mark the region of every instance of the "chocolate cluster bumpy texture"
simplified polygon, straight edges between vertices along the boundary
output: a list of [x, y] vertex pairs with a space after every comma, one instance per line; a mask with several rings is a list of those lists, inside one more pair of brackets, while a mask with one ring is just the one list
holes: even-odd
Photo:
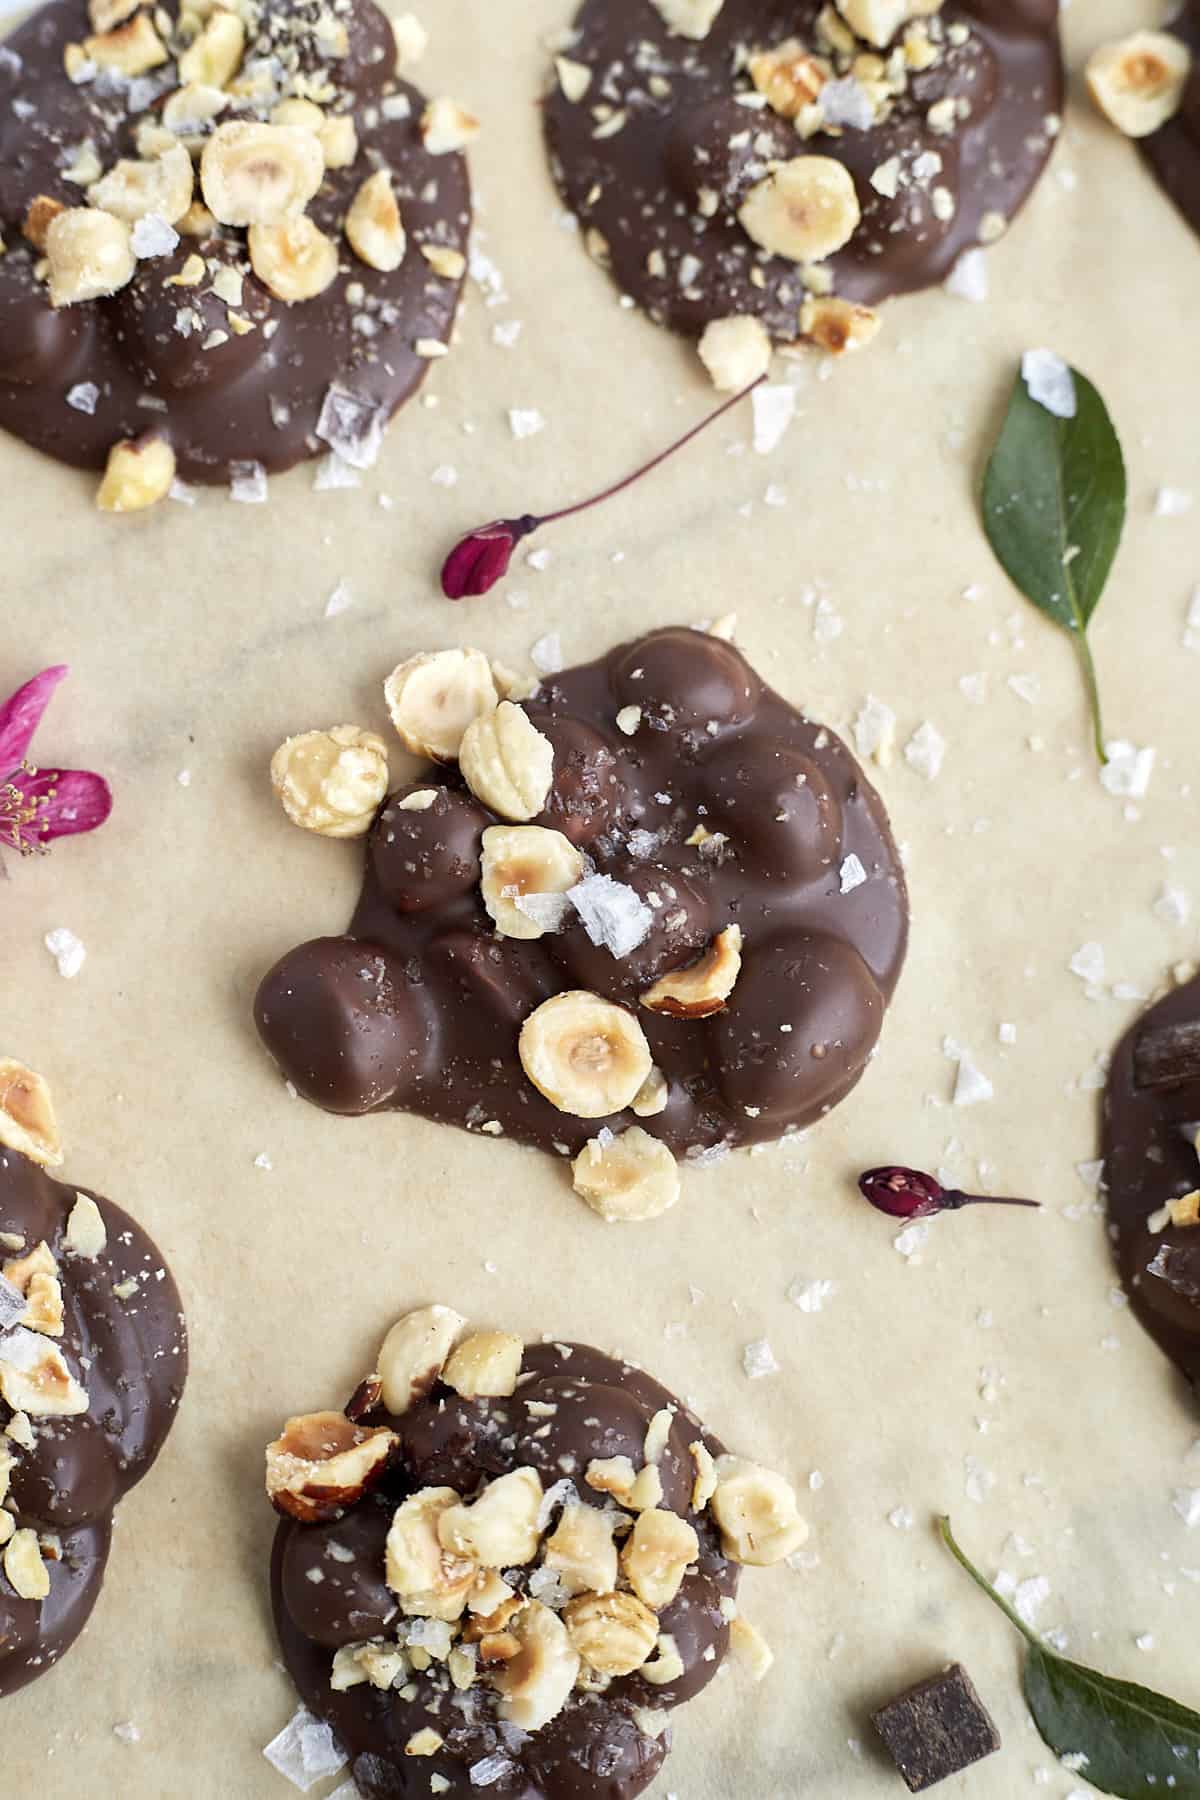
[[[449, 1307], [433, 1306], [399, 1320], [382, 1343], [377, 1366], [345, 1410], [294, 1417], [267, 1451], [267, 1493], [282, 1514], [271, 1567], [275, 1620], [285, 1660], [304, 1703], [344, 1749], [360, 1792], [371, 1800], [402, 1795], [475, 1796], [481, 1789], [510, 1800], [631, 1800], [655, 1778], [671, 1746], [666, 1714], [709, 1685], [731, 1643], [754, 1645], [756, 1673], [765, 1672], [770, 1652], [738, 1613], [738, 1565], [779, 1563], [807, 1540], [793, 1490], [781, 1476], [726, 1452], [684, 1405], [642, 1371], [585, 1345], [523, 1342], [502, 1331], [472, 1331]], [[304, 1728], [303, 1714], [268, 1752], [271, 1758]]]
[[1113, 1057], [1105, 1103], [1104, 1164], [1109, 1219], [1122, 1281], [1137, 1317], [1190, 1382], [1200, 1388], [1200, 979], [1195, 979], [1161, 999], [1125, 1036]]
[[[110, 469], [100, 505], [123, 512], [161, 498], [175, 475], [200, 482], [255, 481], [324, 450], [362, 468], [373, 459], [386, 423], [446, 347], [460, 294], [471, 215], [463, 145], [475, 125], [451, 100], [426, 101], [399, 75], [393, 26], [372, 0], [240, 0], [236, 8], [138, 7], [130, 0], [52, 0], [0, 45], [0, 425], [75, 466]], [[137, 444], [151, 434], [155, 451], [112, 461], [115, 446]]]
[[0, 1697], [51, 1669], [87, 1623], [105, 1575], [115, 1505], [149, 1470], [173, 1422], [188, 1370], [185, 1327], [178, 1291], [155, 1246], [126, 1213], [105, 1199], [57, 1182], [28, 1157], [0, 1146]]
[[966, 250], [1000, 238], [1028, 196], [1053, 148], [1065, 91], [1055, 0], [710, 0], [585, 0], [556, 68], [557, 80], [545, 106], [547, 135], [557, 179], [592, 253], [656, 320], [693, 336], [718, 319], [759, 319], [777, 344], [812, 337], [838, 350], [869, 334], [874, 322], [838, 305], [863, 306], [943, 280]]
[[1190, 0], [1179, 14], [1171, 20], [1170, 30], [1190, 52], [1191, 61], [1178, 110], [1161, 128], [1140, 140], [1140, 148], [1164, 188], [1193, 229], [1200, 234], [1200, 0]]
[[843, 743], [772, 693], [730, 643], [697, 631], [670, 628], [617, 648], [601, 660], [551, 677], [524, 703], [498, 702], [491, 668], [479, 652], [448, 651], [402, 664], [388, 684], [394, 719], [407, 741], [447, 760], [433, 775], [390, 794], [370, 829], [364, 890], [347, 935], [317, 939], [287, 954], [262, 981], [255, 1005], [260, 1034], [285, 1075], [305, 1097], [336, 1113], [396, 1108], [562, 1153], [609, 1145], [612, 1131], [630, 1126], [638, 1143], [702, 1161], [731, 1147], [775, 1138], [822, 1116], [857, 1083], [875, 1046], [907, 944], [908, 896], [882, 803]]

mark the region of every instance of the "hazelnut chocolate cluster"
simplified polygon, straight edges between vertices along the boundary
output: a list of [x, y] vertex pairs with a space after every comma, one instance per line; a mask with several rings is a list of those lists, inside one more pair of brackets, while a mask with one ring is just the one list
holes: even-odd
[[421, 1766], [424, 1793], [468, 1796], [482, 1786], [554, 1800], [630, 1800], [652, 1780], [667, 1753], [666, 1713], [707, 1686], [731, 1643], [742, 1643], [758, 1675], [769, 1667], [770, 1652], [740, 1614], [735, 1596], [740, 1565], [771, 1565], [796, 1552], [808, 1536], [790, 1484], [766, 1468], [726, 1453], [686, 1407], [639, 1370], [583, 1345], [524, 1342], [509, 1332], [473, 1329], [449, 1307], [429, 1306], [397, 1321], [346, 1411], [294, 1417], [267, 1451], [267, 1492], [282, 1515], [273, 1558], [273, 1600], [284, 1657], [307, 1708], [334, 1729], [364, 1796], [393, 1795], [399, 1770]]
[[704, 632], [668, 629], [619, 647], [598, 662], [550, 677], [526, 697], [476, 649], [413, 656], [386, 681], [387, 705], [404, 746], [435, 764], [428, 775], [388, 794], [387, 745], [375, 734], [349, 725], [288, 740], [275, 755], [271, 775], [289, 816], [318, 832], [367, 836], [366, 886], [348, 933], [299, 946], [264, 977], [255, 1002], [259, 1031], [283, 1073], [307, 1099], [349, 1115], [396, 1107], [572, 1156], [576, 1190], [605, 1220], [654, 1218], [679, 1198], [678, 1157], [704, 1162], [737, 1145], [776, 1138], [823, 1115], [859, 1080], [876, 1041], [906, 946], [908, 897], [882, 804], [844, 744], [772, 693], [728, 641]]
[[243, 0], [150, 7], [127, 0], [52, 0], [0, 48], [0, 425], [69, 463], [106, 469], [97, 504], [111, 512], [138, 511], [167, 495], [176, 479], [232, 483], [239, 498], [259, 496], [267, 474], [326, 449], [356, 468], [374, 460], [385, 425], [447, 345], [465, 270], [471, 204], [462, 150], [478, 130], [474, 119], [446, 96], [427, 103], [401, 74], [422, 52], [426, 35], [410, 14], [394, 27], [372, 0]]

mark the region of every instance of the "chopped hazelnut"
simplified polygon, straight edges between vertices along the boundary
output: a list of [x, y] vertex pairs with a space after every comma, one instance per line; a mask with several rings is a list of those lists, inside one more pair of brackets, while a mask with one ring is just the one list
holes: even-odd
[[0, 1143], [45, 1167], [59, 1167], [63, 1160], [62, 1145], [49, 1087], [44, 1078], [14, 1059], [0, 1057]]
[[476, 1332], [464, 1338], [452, 1353], [443, 1370], [442, 1380], [465, 1399], [510, 1397], [515, 1391], [524, 1353], [523, 1341], [513, 1334], [497, 1331]]
[[648, 1045], [639, 1023], [627, 1009], [584, 990], [567, 990], [536, 1007], [522, 1026], [518, 1046], [521, 1063], [530, 1082], [560, 1110], [579, 1118], [603, 1118], [628, 1106], [644, 1083], [652, 1065]]
[[420, 121], [421, 136], [426, 151], [433, 156], [461, 151], [479, 135], [480, 122], [450, 97], [438, 97], [429, 102]]
[[609, 1139], [592, 1138], [572, 1164], [574, 1190], [606, 1222], [643, 1222], [660, 1216], [676, 1204], [680, 1194], [678, 1164], [668, 1147], [636, 1125]]
[[723, 1011], [737, 981], [741, 969], [742, 933], [739, 925], [724, 927], [698, 961], [680, 970], [673, 971], [662, 977], [640, 996], [640, 1003], [649, 1010], [684, 1019], [699, 1019]]
[[517, 822], [528, 822], [544, 809], [551, 790], [554, 757], [552, 745], [517, 704], [503, 700], [491, 711], [478, 714], [465, 729], [458, 750], [460, 770], [473, 794], [500, 817]]
[[354, 1503], [382, 1476], [399, 1443], [394, 1433], [384, 1427], [368, 1428], [352, 1423], [343, 1413], [325, 1412], [289, 1418], [280, 1437], [268, 1446], [266, 1454], [266, 1491], [276, 1511], [307, 1524], [332, 1519]]
[[642, 1666], [654, 1650], [659, 1633], [656, 1614], [634, 1595], [616, 1592], [602, 1596], [591, 1593], [573, 1601], [564, 1610], [563, 1617], [572, 1645], [589, 1667], [604, 1675], [617, 1678], [631, 1674]]
[[433, 1305], [405, 1315], [391, 1327], [382, 1344], [378, 1358], [378, 1369], [384, 1405], [389, 1413], [400, 1417], [418, 1400], [428, 1394], [440, 1377], [452, 1348], [464, 1329], [466, 1321], [452, 1309], [441, 1305]]
[[274, 753], [270, 767], [271, 783], [289, 819], [299, 827], [330, 837], [362, 836], [368, 831], [388, 789], [387, 745], [376, 734], [354, 726], [344, 725], [287, 739]]
[[176, 461], [173, 449], [164, 439], [154, 433], [137, 440], [119, 442], [110, 450], [105, 475], [97, 492], [96, 503], [99, 510], [116, 514], [140, 511], [155, 505], [167, 495], [175, 478]]
[[699, 1556], [699, 1541], [694, 1528], [672, 1511], [656, 1510], [642, 1511], [621, 1554], [621, 1566], [634, 1591], [644, 1603], [657, 1611], [670, 1604], [677, 1595], [688, 1567]]

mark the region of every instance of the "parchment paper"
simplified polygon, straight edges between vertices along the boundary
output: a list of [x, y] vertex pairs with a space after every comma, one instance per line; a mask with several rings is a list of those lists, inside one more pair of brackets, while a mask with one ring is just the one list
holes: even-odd
[[[743, 1602], [778, 1654], [762, 1686], [734, 1667], [684, 1712], [657, 1800], [886, 1800], [903, 1789], [873, 1744], [868, 1708], [954, 1657], [964, 1660], [1001, 1726], [1004, 1751], [942, 1791], [979, 1800], [1089, 1792], [1040, 1745], [1019, 1698], [1017, 1639], [934, 1543], [930, 1518], [945, 1509], [985, 1568], [1050, 1583], [1037, 1618], [1082, 1657], [1200, 1704], [1194, 1656], [1200, 1539], [1172, 1509], [1173, 1489], [1200, 1486], [1196, 1408], [1115, 1299], [1103, 1223], [1075, 1165], [1096, 1155], [1094, 1068], [1138, 1007], [1110, 986], [1149, 994], [1198, 939], [1152, 910], [1165, 880], [1200, 902], [1195, 690], [1200, 664], [1180, 647], [1189, 592], [1200, 578], [1200, 468], [1196, 446], [1200, 249], [1123, 140], [1095, 120], [1077, 87], [1053, 169], [1009, 238], [989, 254], [991, 299], [978, 307], [937, 294], [891, 306], [878, 344], [822, 381], [815, 359], [798, 370], [799, 418], [771, 458], [755, 456], [741, 415], [633, 494], [544, 538], [549, 567], [517, 569], [504, 592], [455, 608], [436, 595], [432, 572], [457, 530], [499, 514], [554, 506], [603, 484], [706, 410], [712, 395], [689, 350], [622, 307], [562, 221], [543, 161], [536, 105], [548, 34], [567, 20], [565, 0], [440, 0], [423, 81], [479, 110], [479, 242], [497, 271], [491, 293], [473, 289], [458, 342], [357, 492], [313, 495], [310, 469], [273, 482], [267, 507], [236, 507], [220, 492], [127, 521], [96, 516], [90, 481], [0, 440], [4, 690], [59, 659], [73, 667], [37, 742], [40, 756], [106, 771], [118, 804], [106, 830], [10, 870], [0, 894], [0, 1043], [53, 1081], [75, 1175], [137, 1213], [172, 1261], [190, 1310], [194, 1373], [162, 1462], [121, 1509], [108, 1582], [87, 1634], [57, 1671], [3, 1706], [3, 1789], [16, 1796], [286, 1796], [259, 1752], [294, 1709], [266, 1616], [264, 1575], [273, 1520], [261, 1492], [261, 1449], [286, 1413], [339, 1402], [400, 1310], [441, 1298], [478, 1321], [616, 1346], [693, 1400], [728, 1441], [807, 1484], [815, 1566], [748, 1575]], [[903, 740], [926, 718], [949, 740], [944, 771], [931, 785], [900, 760], [877, 775], [910, 858], [912, 955], [875, 1064], [852, 1099], [800, 1145], [689, 1174], [681, 1206], [655, 1225], [607, 1229], [586, 1213], [551, 1160], [397, 1116], [341, 1122], [289, 1099], [252, 1033], [255, 981], [284, 948], [347, 921], [362, 852], [293, 830], [272, 801], [265, 765], [283, 734], [345, 720], [386, 729], [380, 680], [403, 655], [466, 640], [515, 665], [550, 630], [573, 662], [651, 624], [699, 620], [735, 608], [744, 649], [785, 694], [844, 730], [869, 692], [896, 707]], [[1126, 541], [1093, 635], [1111, 734], [1158, 748], [1150, 793], [1129, 812], [1096, 779], [1072, 647], [1009, 589], [982, 539], [973, 493], [1020, 350], [1047, 343], [1100, 384], [1125, 437], [1133, 497]], [[935, 1221], [919, 1263], [852, 1191], [856, 1171], [884, 1159], [911, 1162], [1045, 1201], [1042, 1217], [978, 1210]], [[1077, 0], [1065, 17], [1072, 67], [1102, 38], [1151, 19], [1144, 0]], [[992, 1101], [954, 1109], [945, 1035], [966, 1046], [996, 1089]], [[64, 981], [41, 940], [64, 924], [87, 944], [85, 969]], [[1093, 999], [1066, 963], [1086, 940], [1105, 948], [1105, 991]], [[803, 1313], [784, 1296], [793, 1278], [837, 1283], [821, 1313]], [[765, 1336], [782, 1372], [748, 1381], [742, 1348]], [[1197, 496], [1190, 515], [1153, 516], [1160, 484]], [[508, 408], [540, 408], [545, 430], [515, 443]], [[958, 678], [983, 672], [988, 701], [972, 705]], [[326, 599], [345, 580], [354, 604], [327, 620]], [[1006, 683], [1032, 673], [1041, 689], [1032, 706]], [[515, 349], [491, 341], [506, 321], [522, 325]]]

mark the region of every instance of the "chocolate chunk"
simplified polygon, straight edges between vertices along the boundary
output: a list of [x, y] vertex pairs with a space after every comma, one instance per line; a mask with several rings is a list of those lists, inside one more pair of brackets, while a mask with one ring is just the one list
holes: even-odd
[[1200, 1080], [1200, 1018], [1176, 1025], [1142, 1029], [1134, 1043], [1134, 1073], [1138, 1088], [1169, 1088]]
[[[180, 478], [201, 483], [227, 482], [239, 462], [277, 471], [334, 448], [356, 467], [371, 461], [387, 421], [421, 384], [430, 363], [417, 347], [448, 343], [459, 299], [472, 210], [465, 161], [459, 153], [431, 155], [421, 140], [423, 96], [392, 73], [397, 57], [391, 24], [373, 0], [347, 0], [334, 14], [314, 0], [265, 0], [246, 44], [242, 73], [254, 90], [199, 130], [196, 142], [229, 118], [264, 121], [283, 99], [320, 93], [326, 117], [351, 116], [359, 144], [352, 164], [327, 170], [307, 215], [338, 247], [338, 273], [321, 294], [287, 303], [269, 292], [250, 267], [246, 230], [177, 222], [178, 246], [140, 261], [131, 281], [115, 294], [53, 309], [21, 229], [31, 199], [42, 193], [69, 208], [84, 205], [85, 190], [62, 172], [88, 140], [106, 173], [120, 158], [139, 160], [138, 128], [157, 125], [164, 98], [182, 84], [174, 58], [186, 40], [168, 34], [169, 62], [133, 82], [108, 70], [74, 82], [64, 70], [64, 51], [91, 35], [85, 0], [53, 0], [7, 36], [0, 62], [0, 377], [0, 425], [35, 447], [76, 467], [103, 468], [113, 444], [154, 431], [170, 440]], [[389, 168], [407, 237], [407, 252], [394, 272], [366, 265], [346, 245], [342, 223], [362, 183], [378, 168]], [[153, 17], [175, 23], [185, 9], [172, 0]], [[455, 253], [435, 267], [423, 251]]]
[[1163, 997], [1126, 1035], [1114, 1053], [1105, 1096], [1103, 1150], [1109, 1226], [1120, 1276], [1135, 1315], [1190, 1382], [1200, 1384], [1200, 1228], [1166, 1222], [1165, 1205], [1200, 1187], [1200, 1165], [1194, 1143], [1200, 1123], [1200, 1068], [1191, 1060], [1200, 1027], [1200, 982], [1197, 978]]
[[[62, 1335], [45, 1335], [20, 1327], [0, 1334], [0, 1366], [47, 1350], [57, 1356], [79, 1389], [85, 1409], [55, 1416], [27, 1407], [32, 1436], [0, 1437], [0, 1494], [17, 1530], [62, 1540], [61, 1555], [44, 1559], [50, 1587], [44, 1599], [20, 1598], [0, 1565], [0, 1698], [38, 1677], [57, 1662], [87, 1623], [104, 1578], [115, 1505], [150, 1469], [173, 1422], [187, 1372], [186, 1333], [178, 1291], [154, 1244], [128, 1215], [108, 1200], [59, 1183], [15, 1150], [0, 1148], [0, 1266], [22, 1290], [38, 1278], [20, 1266], [31, 1253], [42, 1276], [61, 1289]], [[75, 1253], [67, 1225], [82, 1196], [97, 1207], [104, 1227], [104, 1245], [95, 1256]], [[12, 1419], [20, 1389], [6, 1383], [0, 1399], [0, 1435]]]
[[[319, 938], [290, 952], [263, 978], [254, 1007], [260, 1034], [283, 1072], [307, 1098], [335, 1113], [402, 1108], [471, 1130], [498, 1124], [506, 1135], [560, 1155], [564, 1144], [576, 1153], [604, 1122], [559, 1111], [527, 1079], [517, 1052], [520, 1027], [540, 1004], [559, 992], [586, 989], [633, 1011], [670, 1089], [666, 1109], [641, 1123], [677, 1155], [771, 1139], [821, 1117], [856, 1084], [871, 1057], [905, 952], [908, 912], [905, 883], [882, 803], [843, 743], [769, 691], [734, 647], [700, 632], [667, 629], [619, 648], [592, 664], [552, 677], [524, 711], [554, 748], [553, 786], [536, 824], [568, 836], [639, 921], [640, 941], [616, 955], [570, 909], [563, 929], [530, 938], [497, 935], [480, 893], [480, 840], [496, 817], [466, 792], [451, 764], [388, 798], [368, 839], [364, 888], [347, 936]], [[742, 967], [732, 993], [710, 1018], [673, 1018], [640, 1005], [640, 998], [660, 976], [695, 962], [718, 933], [735, 924], [743, 932]], [[856, 856], [868, 879], [844, 893], [839, 870]]]
[[998, 1732], [962, 1665], [956, 1664], [909, 1689], [873, 1713], [873, 1722], [911, 1793], [923, 1792], [998, 1750], [1001, 1742]]
[[1171, 19], [1170, 29], [1190, 50], [1194, 60], [1180, 109], [1160, 130], [1139, 141], [1138, 147], [1164, 189], [1194, 230], [1200, 234], [1200, 0], [1189, 0], [1180, 15]]
[[[953, 0], [933, 17], [915, 20], [913, 54], [861, 43], [835, 49], [821, 21], [848, 35], [836, 12], [819, 0], [726, 0], [701, 41], [672, 33], [646, 0], [586, 0], [577, 14], [569, 60], [591, 73], [585, 94], [573, 102], [558, 84], [545, 101], [546, 132], [554, 171], [566, 201], [623, 293], [631, 295], [661, 324], [697, 336], [710, 321], [734, 315], [756, 315], [778, 343], [796, 341], [807, 291], [867, 305], [944, 280], [964, 251], [1003, 232], [1034, 188], [1053, 146], [1065, 94], [1056, 0]], [[780, 162], [807, 156], [836, 159], [852, 176], [862, 220], [844, 245], [820, 262], [816, 278], [797, 261], [760, 251], [737, 218], [748, 193]], [[767, 105], [751, 80], [750, 57], [797, 41], [818, 69], [810, 100], [785, 81]], [[880, 80], [859, 82], [862, 52], [871, 53]]]

